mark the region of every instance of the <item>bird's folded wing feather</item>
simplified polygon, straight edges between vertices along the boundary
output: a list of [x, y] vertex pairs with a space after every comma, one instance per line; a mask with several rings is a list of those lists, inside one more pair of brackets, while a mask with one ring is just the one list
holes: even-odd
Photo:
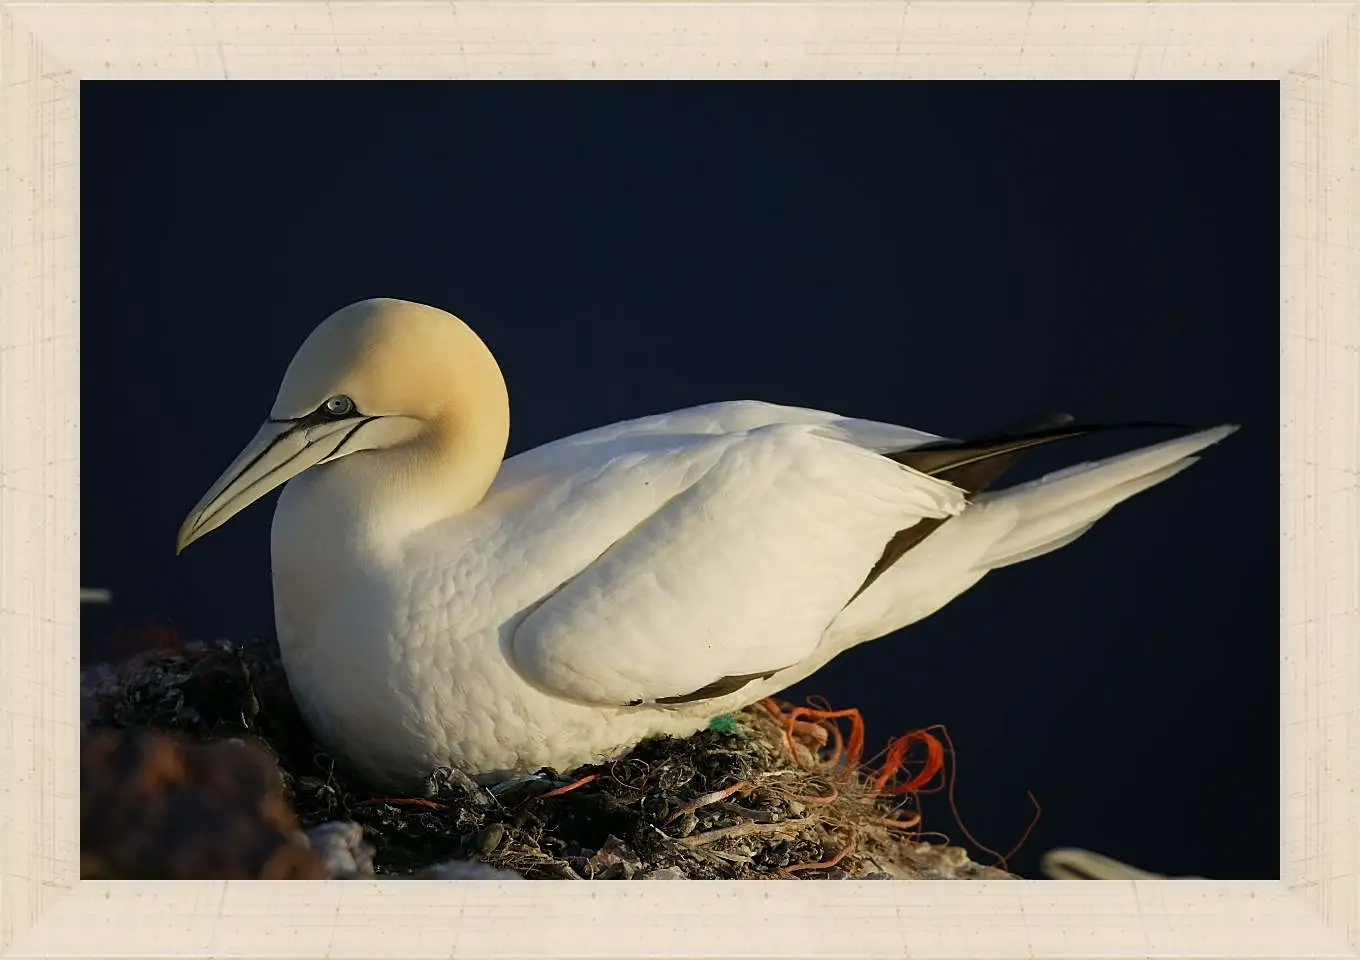
[[841, 416], [831, 412], [750, 400], [715, 402], [627, 420], [571, 434], [509, 458], [503, 466], [503, 475], [509, 479], [533, 474], [545, 468], [555, 470], [565, 463], [582, 456], [597, 458], [600, 446], [626, 450], [652, 448], [667, 449], [675, 437], [727, 436], [775, 424], [817, 426], [827, 435], [840, 437], [875, 452], [899, 451], [942, 438], [936, 435], [904, 426]]
[[[626, 705], [681, 697], [724, 678], [764, 673], [795, 665], [814, 652], [827, 626], [857, 589], [893, 533], [923, 518], [948, 516], [963, 509], [963, 493], [951, 485], [907, 469], [849, 440], [836, 425], [782, 423], [711, 436], [671, 438], [668, 446], [653, 434], [628, 444], [618, 438], [598, 444], [593, 455], [607, 459], [560, 500], [553, 515], [571, 518], [571, 551], [591, 554], [521, 619], [506, 649], [518, 671], [531, 683], [562, 698], [595, 704]], [[655, 490], [646, 510], [635, 509], [644, 487]], [[587, 457], [578, 450], [573, 468], [579, 471]]]

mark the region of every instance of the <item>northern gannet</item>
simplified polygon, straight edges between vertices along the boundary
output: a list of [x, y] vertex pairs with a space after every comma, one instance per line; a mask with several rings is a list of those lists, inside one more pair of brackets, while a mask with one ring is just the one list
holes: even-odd
[[806, 678], [842, 651], [925, 618], [995, 569], [1068, 545], [1119, 502], [1172, 476], [1237, 427], [1222, 425], [995, 492], [981, 492], [1024, 447], [1084, 432], [1066, 416], [970, 442], [948, 441], [920, 430], [752, 400], [714, 403], [600, 427], [504, 459], [510, 423], [507, 388], [493, 354], [465, 323], [446, 311], [398, 299], [370, 299], [341, 308], [308, 335], [288, 367], [269, 417], [251, 442], [196, 505], [178, 533], [179, 551], [282, 483], [270, 537], [276, 625], [285, 670], [303, 715], [321, 742], [376, 784], [410, 785], [445, 764], [489, 782], [549, 767], [564, 770], [619, 754], [650, 734], [684, 735]]

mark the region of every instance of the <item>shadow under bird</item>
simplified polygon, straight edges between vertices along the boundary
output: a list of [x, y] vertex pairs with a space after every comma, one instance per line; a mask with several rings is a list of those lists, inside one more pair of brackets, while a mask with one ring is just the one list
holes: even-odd
[[508, 391], [493, 355], [467, 324], [443, 310], [399, 299], [369, 299], [340, 309], [309, 334], [290, 364], [265, 425], [189, 514], [178, 535], [181, 550], [284, 482], [270, 534], [276, 625], [285, 669], [302, 713], [322, 744], [377, 784], [410, 785], [444, 764], [492, 782], [550, 766], [562, 770], [622, 753], [649, 734], [685, 735], [809, 676], [840, 653], [929, 616], [994, 570], [1068, 545], [1118, 503], [1174, 475], [1237, 427], [1221, 425], [993, 492], [988, 487], [1025, 449], [1098, 430], [1061, 414], [967, 441], [821, 411], [747, 401], [714, 403], [600, 427], [504, 459], [509, 429]]

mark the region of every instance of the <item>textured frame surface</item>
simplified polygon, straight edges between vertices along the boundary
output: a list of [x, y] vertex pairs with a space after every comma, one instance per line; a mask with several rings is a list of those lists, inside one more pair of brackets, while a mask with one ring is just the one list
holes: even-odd
[[[1360, 483], [1360, 163], [1360, 6], [1348, 3], [1235, 3], [623, 2], [157, 2], [0, 0], [0, 616], [0, 945], [10, 957], [528, 957], [968, 957], [1107, 956], [1354, 957], [1360, 943]], [[81, 78], [591, 77], [904, 78], [1273, 78], [1281, 80], [1282, 473], [1281, 478], [1282, 882], [657, 884], [479, 883], [81, 883], [78, 879], [78, 115]]]

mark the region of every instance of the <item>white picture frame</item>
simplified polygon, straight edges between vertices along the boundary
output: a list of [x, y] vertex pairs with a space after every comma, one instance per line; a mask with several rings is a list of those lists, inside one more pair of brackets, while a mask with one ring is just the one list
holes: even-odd
[[[0, 0], [0, 549], [0, 948], [6, 957], [856, 957], [1356, 957], [1360, 942], [1360, 248], [1360, 5], [1349, 3], [680, 2], [461, 0], [449, 2], [122, 2], [115, 0]], [[78, 880], [79, 115], [82, 78], [286, 78], [1248, 78], [1279, 79], [1282, 171], [1281, 778], [1282, 829], [1281, 881], [690, 883], [295, 882], [103, 883]], [[1269, 523], [1275, 504], [1263, 504], [1253, 523]], [[1129, 830], [1156, 830], [1155, 816]]]

